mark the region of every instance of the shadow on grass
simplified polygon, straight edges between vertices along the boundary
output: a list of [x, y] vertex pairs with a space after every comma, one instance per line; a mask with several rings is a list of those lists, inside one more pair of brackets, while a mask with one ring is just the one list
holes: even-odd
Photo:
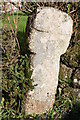
[[21, 52], [22, 52], [24, 48], [23, 49], [24, 44], [25, 36], [24, 30], [23, 32], [19, 31], [18, 30], [17, 36], [18, 34], [18, 39], [20, 46]]
[[70, 112], [67, 114], [63, 115], [63, 118], [60, 120], [80, 120], [80, 101], [77, 101], [75, 105], [73, 107], [71, 111], [72, 112]]
[[18, 31], [17, 35], [18, 33], [18, 39], [21, 47], [22, 45], [25, 37], [25, 33], [20, 31]]
[[20, 51], [21, 55], [23, 55], [27, 54], [29, 58], [30, 54], [34, 54], [32, 53], [31, 52], [29, 48], [29, 43], [28, 43], [26, 35], [24, 31], [22, 31], [24, 32], [18, 31], [17, 35], [18, 33], [18, 39], [20, 46]]
[[80, 101], [77, 101], [75, 105], [73, 107], [71, 111], [71, 112], [63, 114], [64, 115], [60, 115], [62, 116], [60, 119], [56, 117], [52, 118], [50, 117], [46, 114], [44, 119], [42, 116], [32, 117], [28, 117], [25, 119], [23, 120], [80, 120]]

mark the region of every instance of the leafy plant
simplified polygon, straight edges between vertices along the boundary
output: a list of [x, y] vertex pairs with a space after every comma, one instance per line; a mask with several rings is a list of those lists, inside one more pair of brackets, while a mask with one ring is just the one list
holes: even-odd
[[13, 64], [7, 67], [3, 72], [3, 85], [2, 83], [3, 89], [3, 97], [4, 101], [3, 102], [2, 111], [3, 119], [5, 120], [9, 119], [9, 120], [13, 118], [17, 118], [15, 117], [19, 118], [23, 116], [22, 113], [22, 106], [23, 100], [25, 100], [26, 95], [28, 91], [33, 89], [34, 88], [32, 84], [32, 81], [31, 76], [32, 72], [29, 67], [29, 61], [30, 61], [28, 57], [27, 56], [26, 54], [25, 56], [21, 56], [16, 64]]
[[67, 7], [67, 12], [69, 13], [71, 9], [71, 4], [68, 4]]
[[49, 113], [49, 117], [54, 118], [60, 119], [62, 116], [63, 115], [67, 112], [72, 111], [70, 110], [74, 107], [73, 106], [76, 102], [76, 96], [75, 96], [73, 88], [71, 86], [71, 79], [67, 78], [69, 79], [61, 80], [59, 80], [59, 84], [58, 89], [56, 96], [54, 106], [53, 104], [53, 109], [49, 111], [48, 115]]

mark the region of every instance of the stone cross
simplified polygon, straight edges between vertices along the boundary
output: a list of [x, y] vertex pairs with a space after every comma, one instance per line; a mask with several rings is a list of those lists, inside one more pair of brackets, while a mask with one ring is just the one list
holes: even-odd
[[42, 8], [39, 8], [37, 9], [38, 13], [34, 21], [34, 25], [32, 27], [32, 31], [30, 34], [29, 40], [30, 42], [30, 46], [29, 46], [32, 52], [36, 53], [35, 54], [32, 58], [32, 66], [31, 66], [33, 70], [32, 76], [33, 80], [34, 90], [30, 92], [29, 91], [25, 105], [25, 112], [28, 114], [33, 114], [33, 113], [37, 114], [41, 114], [52, 108], [55, 100], [55, 96], [58, 83], [59, 66], [60, 60], [60, 56], [65, 53], [68, 47], [72, 32], [73, 21], [69, 15], [57, 9], [50, 7], [46, 7]]

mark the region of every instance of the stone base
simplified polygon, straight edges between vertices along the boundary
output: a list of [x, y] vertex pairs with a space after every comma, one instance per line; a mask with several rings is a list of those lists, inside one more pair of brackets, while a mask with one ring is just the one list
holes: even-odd
[[[50, 109], [54, 108], [53, 107], [53, 104], [55, 100], [55, 96], [54, 94], [52, 98], [52, 96], [50, 97], [49, 95], [49, 97], [46, 101], [42, 102], [43, 101], [34, 100], [33, 97], [28, 95], [27, 98], [25, 108], [25, 113], [29, 114], [33, 114], [31, 115], [35, 114], [35, 113], [40, 115], [40, 114], [44, 113]], [[48, 101], [47, 102], [47, 100], [48, 100]]]

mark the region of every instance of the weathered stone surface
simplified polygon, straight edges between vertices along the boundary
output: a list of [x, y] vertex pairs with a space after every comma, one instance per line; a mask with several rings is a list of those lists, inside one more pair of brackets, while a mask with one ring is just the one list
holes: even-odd
[[72, 68], [76, 67], [80, 67], [80, 46], [77, 44], [75, 44], [71, 49], [71, 47], [67, 50], [66, 55], [65, 53], [63, 57], [62, 55], [62, 58], [61, 58], [65, 65], [72, 67]]
[[78, 69], [76, 69], [73, 76], [73, 82], [74, 88], [80, 88], [80, 68]]
[[25, 106], [25, 112], [29, 114], [33, 114], [33, 113], [37, 114], [41, 114], [53, 107], [53, 102], [54, 104], [56, 90], [58, 83], [59, 66], [60, 56], [61, 55], [66, 52], [67, 47], [68, 47], [72, 32], [72, 28], [73, 22], [69, 15], [56, 9], [49, 7], [45, 7], [41, 9], [37, 9], [38, 13], [34, 21], [34, 25], [32, 28], [32, 32], [29, 39], [30, 41], [30, 48], [35, 54], [32, 59], [32, 66], [33, 72], [32, 77], [34, 81], [33, 83], [35, 86], [34, 90], [32, 91], [28, 94]]
[[72, 71], [72, 69], [63, 64], [60, 65], [59, 78], [63, 80], [64, 80], [71, 77]]

